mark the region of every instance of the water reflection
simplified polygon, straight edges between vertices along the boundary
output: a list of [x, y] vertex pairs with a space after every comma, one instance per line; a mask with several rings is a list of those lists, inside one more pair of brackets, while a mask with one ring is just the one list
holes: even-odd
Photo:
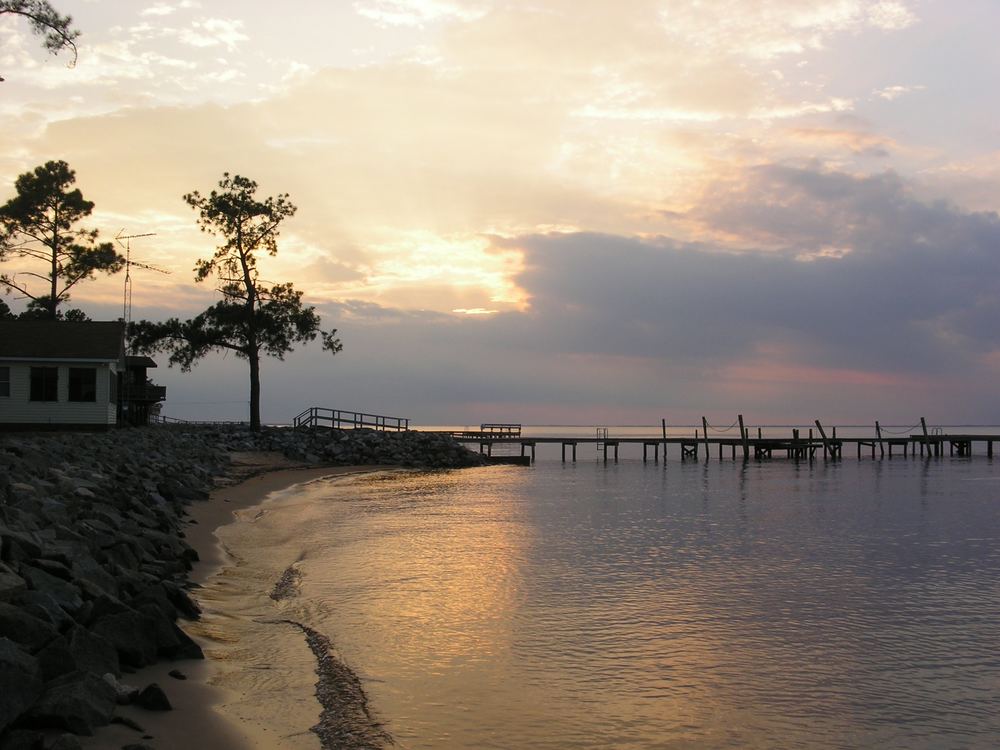
[[302, 502], [303, 523], [286, 514], [281, 523], [305, 553], [300, 607], [363, 676], [374, 704], [403, 748], [993, 747], [1000, 743], [1000, 659], [994, 655], [1000, 632], [1000, 516], [997, 507], [1000, 473], [992, 462], [930, 462], [672, 463], [667, 471], [644, 464], [541, 464], [530, 470], [502, 467], [462, 472], [359, 478], [345, 485], [312, 488]]

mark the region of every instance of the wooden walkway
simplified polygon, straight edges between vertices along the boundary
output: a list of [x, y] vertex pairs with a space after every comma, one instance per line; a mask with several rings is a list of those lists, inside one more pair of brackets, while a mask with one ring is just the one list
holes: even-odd
[[835, 427], [829, 436], [818, 422], [818, 436], [811, 428], [806, 435], [795, 429], [789, 437], [764, 437], [759, 433], [753, 438], [743, 429], [743, 437], [706, 437], [705, 432], [689, 437], [619, 437], [600, 435], [592, 437], [540, 436], [529, 437], [502, 435], [487, 431], [449, 432], [459, 442], [478, 445], [480, 452], [492, 457], [494, 447], [512, 446], [519, 447], [519, 455], [534, 461], [537, 445], [561, 445], [561, 461], [577, 461], [577, 447], [594, 445], [604, 461], [618, 461], [620, 445], [642, 445], [643, 461], [659, 462], [661, 449], [665, 461], [669, 447], [679, 451], [681, 460], [707, 460], [716, 454], [719, 460], [766, 460], [783, 457], [791, 460], [841, 459], [845, 454], [874, 459], [917, 456], [938, 457], [945, 455], [967, 457], [975, 454], [974, 445], [978, 443], [985, 447], [985, 456], [993, 458], [995, 443], [1000, 443], [1000, 435], [956, 434], [929, 434], [898, 436], [881, 436], [881, 430], [873, 437], [837, 437]]

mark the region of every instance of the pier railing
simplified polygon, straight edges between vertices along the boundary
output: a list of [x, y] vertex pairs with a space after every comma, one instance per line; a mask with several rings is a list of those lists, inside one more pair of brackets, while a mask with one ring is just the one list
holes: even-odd
[[[518, 426], [502, 423], [483, 423], [479, 430], [447, 431], [458, 442], [478, 445], [480, 452], [491, 456], [494, 446], [505, 450], [519, 445], [522, 458], [529, 449], [533, 460], [537, 445], [554, 444], [560, 446], [561, 458], [565, 462], [568, 448], [575, 463], [578, 445], [595, 445], [598, 453], [607, 462], [610, 453], [618, 461], [620, 445], [641, 445], [643, 461], [647, 461], [651, 451], [656, 462], [662, 449], [665, 460], [668, 446], [679, 447], [681, 460], [706, 458], [717, 451], [721, 461], [727, 452], [733, 461], [740, 453], [744, 461], [769, 459], [783, 454], [794, 460], [812, 460], [820, 455], [825, 459], [838, 460], [852, 447], [860, 460], [864, 454], [892, 459], [894, 451], [901, 451], [904, 456], [940, 457], [944, 455], [970, 457], [976, 454], [972, 446], [977, 442], [985, 447], [986, 458], [993, 459], [995, 443], [1000, 443], [1000, 433], [946, 433], [942, 427], [929, 427], [923, 417], [915, 425], [901, 429], [888, 429], [875, 420], [873, 433], [866, 436], [838, 436], [837, 426], [826, 427], [818, 420], [804, 431], [792, 426], [790, 436], [765, 435], [761, 426], [755, 429], [755, 437], [741, 415], [728, 427], [713, 427], [703, 416], [701, 430], [695, 429], [687, 435], [668, 435], [666, 421], [661, 419], [661, 436], [650, 434], [643, 436], [611, 435], [606, 427], [598, 427], [593, 436], [573, 435], [522, 435]], [[724, 437], [710, 433], [735, 433]]]
[[207, 426], [238, 426], [249, 425], [249, 421], [217, 420], [190, 420], [160, 415], [150, 415], [149, 420], [149, 425], [184, 425]]
[[331, 429], [348, 429], [369, 428], [377, 430], [387, 430], [404, 431], [409, 429], [409, 419], [351, 411], [319, 407], [310, 407], [295, 417], [293, 421], [293, 427], [297, 428], [312, 427], [325, 427]]

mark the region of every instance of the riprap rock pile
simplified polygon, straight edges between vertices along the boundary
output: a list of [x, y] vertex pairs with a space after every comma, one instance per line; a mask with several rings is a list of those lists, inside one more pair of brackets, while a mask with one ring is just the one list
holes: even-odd
[[410, 432], [264, 430], [258, 434], [238, 427], [160, 427], [98, 434], [21, 434], [0, 436], [0, 747], [43, 747], [43, 733], [89, 734], [112, 718], [116, 704], [135, 701], [141, 692], [122, 681], [123, 674], [163, 659], [202, 658], [201, 649], [176, 624], [177, 618], [198, 618], [199, 610], [186, 589], [187, 574], [197, 554], [184, 540], [183, 517], [188, 503], [203, 499], [226, 472], [232, 451], [279, 451], [301, 463], [330, 465], [375, 464], [435, 468], [471, 466], [482, 460], [444, 435]]

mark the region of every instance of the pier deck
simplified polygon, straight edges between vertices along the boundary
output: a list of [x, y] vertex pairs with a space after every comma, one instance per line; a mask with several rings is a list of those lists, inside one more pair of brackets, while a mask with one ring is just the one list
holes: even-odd
[[842, 458], [845, 451], [860, 458], [891, 458], [895, 455], [912, 456], [971, 456], [975, 454], [973, 447], [977, 443], [985, 447], [985, 456], [993, 457], [994, 443], [1000, 442], [1000, 435], [962, 434], [944, 434], [879, 437], [740, 437], [669, 436], [665, 438], [599, 436], [593, 437], [541, 436], [519, 437], [500, 435], [495, 433], [466, 431], [449, 433], [460, 443], [479, 445], [480, 452], [491, 455], [495, 446], [517, 446], [521, 456], [529, 455], [534, 461], [536, 445], [560, 445], [562, 461], [567, 461], [567, 448], [571, 448], [571, 461], [577, 461], [577, 445], [594, 445], [605, 461], [619, 459], [619, 445], [642, 445], [643, 461], [647, 461], [651, 452], [654, 461], [658, 461], [661, 448], [665, 459], [671, 447], [679, 451], [682, 460], [707, 459], [715, 455], [721, 460], [765, 460], [781, 457], [796, 460], [812, 460], [820, 456], [831, 461]]

